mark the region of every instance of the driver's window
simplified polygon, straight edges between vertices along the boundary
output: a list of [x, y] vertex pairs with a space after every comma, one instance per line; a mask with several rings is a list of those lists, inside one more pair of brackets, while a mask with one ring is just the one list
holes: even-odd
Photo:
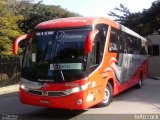
[[90, 65], [91, 67], [96, 65], [99, 64], [99, 60], [100, 50], [100, 45], [99, 38], [99, 34], [97, 34], [93, 45], [92, 51], [90, 55], [89, 67]]
[[23, 66], [21, 67], [26, 67], [27, 66], [28, 67], [30, 65], [29, 60], [31, 56], [31, 48], [32, 48], [31, 44], [31, 40], [30, 39], [27, 43], [27, 45], [25, 49], [25, 53], [23, 57], [23, 64], [22, 62]]
[[100, 24], [98, 25], [94, 28], [99, 30], [99, 32], [96, 36], [94, 42], [94, 43], [91, 54], [90, 55], [89, 67], [90, 66], [95, 66], [101, 63], [104, 53], [105, 44], [107, 35], [108, 27], [108, 26], [104, 24]]
[[96, 44], [94, 44], [92, 51], [90, 55], [90, 59], [89, 66], [92, 66], [96, 64]]

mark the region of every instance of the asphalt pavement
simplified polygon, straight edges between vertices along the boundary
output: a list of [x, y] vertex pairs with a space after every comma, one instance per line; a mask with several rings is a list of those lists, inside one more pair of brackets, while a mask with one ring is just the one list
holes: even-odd
[[47, 108], [33, 106], [21, 104], [19, 101], [18, 94], [18, 85], [16, 85], [5, 87], [0, 88], [0, 120], [32, 120], [60, 120], [64, 119], [64, 120], [68, 119], [73, 120], [117, 120], [115, 119], [122, 120], [141, 120], [145, 119], [146, 120], [151, 119], [160, 120], [160, 93], [159, 95], [160, 89], [160, 80], [153, 79], [147, 78], [148, 79], [143, 81], [143, 85], [141, 89], [136, 89], [132, 88], [114, 97], [112, 103], [107, 107], [100, 108], [96, 107], [96, 106], [83, 111], [75, 111], [59, 109]]

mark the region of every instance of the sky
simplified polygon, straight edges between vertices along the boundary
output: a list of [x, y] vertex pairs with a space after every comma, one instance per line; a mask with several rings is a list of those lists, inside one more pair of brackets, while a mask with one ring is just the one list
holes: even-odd
[[[104, 17], [109, 17], [107, 13], [110, 11], [114, 11], [112, 10], [116, 7], [119, 7], [120, 3], [121, 3], [126, 7], [132, 12], [140, 12], [144, 10], [142, 9], [148, 9], [155, 0], [41, 0], [44, 2], [42, 2], [43, 4], [52, 5], [60, 5], [61, 7], [66, 9], [72, 12], [78, 13], [79, 14], [83, 16], [87, 16]], [[37, 1], [39, 0], [35, 0]]]

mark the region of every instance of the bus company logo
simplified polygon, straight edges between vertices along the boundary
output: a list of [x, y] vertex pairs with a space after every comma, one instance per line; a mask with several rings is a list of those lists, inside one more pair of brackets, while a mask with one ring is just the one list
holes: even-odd
[[42, 96], [48, 96], [48, 92], [46, 91], [42, 91]]
[[[56, 81], [53, 79], [38, 79], [39, 82], [52, 82]], [[47, 87], [49, 85], [47, 83], [43, 83], [45, 84], [43, 86]]]
[[58, 31], [56, 35], [56, 39], [59, 39], [57, 40], [65, 38], [68, 39], [80, 39], [86, 37], [84, 35], [78, 34], [67, 34], [63, 31]]

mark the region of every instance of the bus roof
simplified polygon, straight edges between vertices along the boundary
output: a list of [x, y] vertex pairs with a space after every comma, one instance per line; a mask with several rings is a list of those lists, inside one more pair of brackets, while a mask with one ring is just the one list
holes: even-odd
[[141, 39], [142, 40], [146, 41], [148, 40], [137, 33], [126, 27], [120, 24], [120, 27], [121, 31], [122, 31], [136, 37]]
[[108, 24], [112, 26], [114, 26], [114, 27], [119, 29], [120, 28], [119, 24], [107, 18], [97, 17], [70, 17], [68, 18], [63, 18], [52, 20], [51, 20], [44, 22], [41, 23], [36, 26], [35, 29], [46, 29], [61, 28], [77, 27], [89, 26], [93, 26], [97, 24]]
[[94, 27], [97, 24], [106, 24], [111, 26], [115, 28], [123, 31], [134, 36], [143, 39], [141, 38], [146, 39], [144, 38], [135, 32], [124, 26], [114, 21], [107, 18], [99, 17], [70, 17], [68, 18], [63, 18], [51, 20], [40, 23], [37, 25], [36, 25], [35, 29], [38, 30], [50, 29], [57, 28], [62, 28], [79, 27], [90, 26]]

